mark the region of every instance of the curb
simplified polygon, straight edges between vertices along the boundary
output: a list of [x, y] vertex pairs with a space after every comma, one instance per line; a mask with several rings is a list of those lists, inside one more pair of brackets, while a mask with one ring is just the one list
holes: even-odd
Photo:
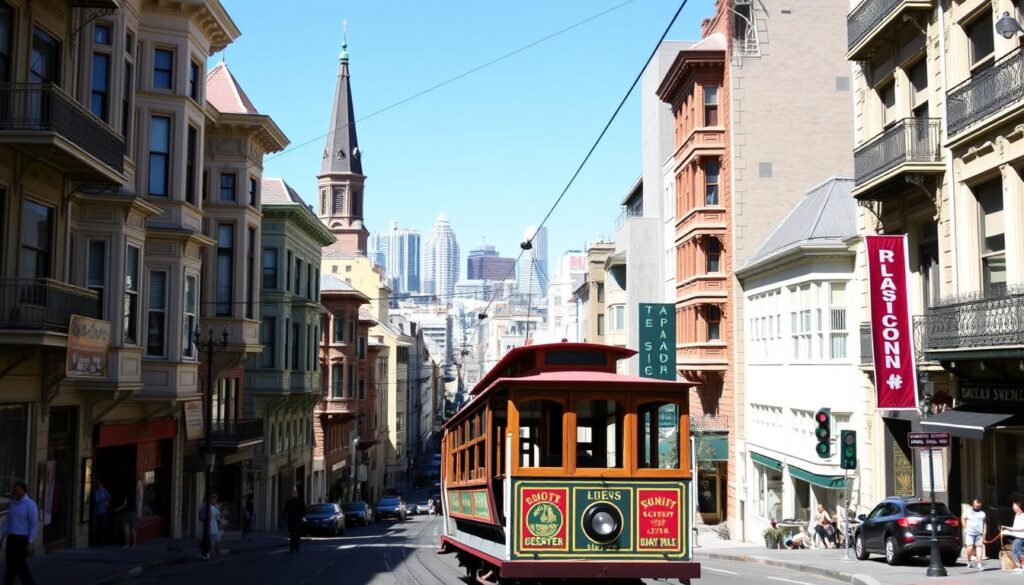
[[[194, 553], [182, 554], [182, 549], [168, 549], [172, 552], [178, 552], [178, 556], [168, 558], [132, 567], [122, 573], [93, 582], [89, 585], [110, 585], [140, 576], [145, 572], [192, 562], [199, 562], [199, 558]], [[232, 552], [229, 548], [226, 556], [241, 555], [263, 551], [280, 546], [282, 542], [272, 542], [262, 546], [258, 546], [242, 551]]]
[[736, 554], [709, 552], [702, 552], [694, 556], [702, 556], [712, 559], [736, 561], [758, 564], [768, 566], [784, 568], [807, 574], [811, 574], [828, 578], [838, 581], [850, 583], [854, 585], [881, 585], [880, 581], [868, 575], [856, 573], [848, 573], [834, 569], [824, 568], [818, 566], [797, 562], [778, 560], [744, 554]]

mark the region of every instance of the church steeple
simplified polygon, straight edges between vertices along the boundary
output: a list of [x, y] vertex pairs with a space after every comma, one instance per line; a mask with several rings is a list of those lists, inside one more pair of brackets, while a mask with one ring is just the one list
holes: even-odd
[[321, 167], [321, 174], [332, 173], [349, 173], [362, 174], [351, 91], [349, 65], [349, 56], [347, 50], [347, 37], [342, 43], [342, 50], [339, 56], [339, 68], [332, 114]]
[[358, 147], [350, 82], [348, 46], [346, 33], [339, 58], [339, 65], [335, 95], [328, 135], [322, 157], [321, 169], [318, 178], [320, 196], [319, 217], [337, 237], [337, 242], [329, 247], [327, 251], [339, 251], [349, 254], [366, 255], [368, 232], [363, 224], [363, 185], [365, 180], [361, 164], [361, 154]]

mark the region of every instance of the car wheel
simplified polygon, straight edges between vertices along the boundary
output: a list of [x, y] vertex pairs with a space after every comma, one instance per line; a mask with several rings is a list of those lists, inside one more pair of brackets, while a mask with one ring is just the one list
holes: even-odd
[[901, 557], [898, 544], [894, 536], [888, 536], [885, 541], [885, 557], [887, 564], [895, 566], [901, 563]]
[[867, 550], [864, 544], [862, 536], [858, 534], [855, 539], [854, 547], [855, 551], [856, 558], [859, 560], [867, 560], [871, 554]]
[[959, 551], [948, 551], [941, 554], [941, 559], [944, 566], [955, 566], [959, 557]]

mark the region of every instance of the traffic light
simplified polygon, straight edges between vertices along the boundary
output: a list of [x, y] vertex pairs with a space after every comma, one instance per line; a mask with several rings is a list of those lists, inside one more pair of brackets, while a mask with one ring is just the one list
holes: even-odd
[[821, 458], [826, 459], [831, 457], [831, 443], [832, 421], [831, 412], [829, 408], [823, 408], [816, 412], [815, 417], [816, 427], [815, 432], [815, 436], [817, 443], [815, 448], [817, 455]]
[[842, 430], [840, 436], [840, 466], [842, 469], [855, 470], [857, 466], [857, 454], [856, 431], [848, 430]]

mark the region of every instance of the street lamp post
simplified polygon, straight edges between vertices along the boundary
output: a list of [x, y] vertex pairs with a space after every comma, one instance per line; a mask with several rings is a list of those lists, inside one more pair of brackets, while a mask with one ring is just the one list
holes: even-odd
[[214, 380], [213, 365], [213, 356], [216, 351], [227, 347], [229, 335], [227, 328], [223, 329], [221, 341], [215, 338], [213, 328], [209, 329], [206, 340], [202, 339], [201, 333], [197, 325], [194, 332], [193, 341], [199, 351], [205, 351], [207, 355], [207, 383], [205, 395], [206, 408], [204, 446], [204, 459], [207, 469], [207, 475], [205, 483], [205, 516], [202, 540], [200, 546], [201, 551], [204, 557], [209, 553], [211, 540], [210, 539], [212, 516], [211, 512], [212, 478], [214, 466], [214, 456], [211, 445], [212, 425], [212, 396]]
[[[933, 461], [933, 449], [928, 447], [929, 476], [930, 480], [929, 487], [931, 504], [929, 521], [930, 525], [930, 546], [929, 565], [926, 572], [927, 577], [947, 577], [947, 572], [942, 562], [937, 530], [935, 492], [935, 477]], [[926, 392], [921, 401], [921, 412], [923, 418], [927, 418], [931, 410], [931, 395]]]

